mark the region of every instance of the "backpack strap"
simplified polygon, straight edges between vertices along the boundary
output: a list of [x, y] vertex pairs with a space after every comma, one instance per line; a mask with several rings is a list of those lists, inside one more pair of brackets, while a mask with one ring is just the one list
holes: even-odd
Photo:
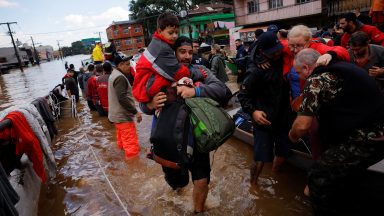
[[181, 168], [178, 163], [173, 162], [162, 158], [153, 154], [153, 159], [158, 163], [164, 167], [166, 167], [174, 169], [181, 169]]

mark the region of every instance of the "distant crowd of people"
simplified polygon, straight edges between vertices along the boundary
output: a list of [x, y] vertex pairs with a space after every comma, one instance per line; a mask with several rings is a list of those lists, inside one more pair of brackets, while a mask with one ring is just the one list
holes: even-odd
[[[193, 97], [209, 97], [224, 106], [232, 96], [231, 92], [225, 84], [229, 80], [226, 71], [226, 61], [232, 61], [237, 65], [238, 81], [240, 88], [238, 97], [243, 110], [251, 116], [254, 128], [254, 162], [251, 168], [251, 186], [256, 186], [265, 163], [272, 162], [272, 170], [278, 172], [289, 156], [291, 144], [307, 139], [311, 145], [313, 158], [315, 162], [308, 172], [308, 181], [304, 193], [310, 197], [315, 215], [358, 215], [376, 210], [379, 205], [375, 206], [384, 196], [372, 193], [369, 197], [355, 197], [354, 193], [362, 193], [361, 189], [369, 166], [384, 158], [384, 143], [380, 139], [384, 134], [384, 99], [382, 90], [384, 86], [384, 34], [377, 27], [362, 23], [354, 13], [348, 13], [340, 16], [339, 23], [332, 31], [317, 32], [315, 36], [306, 25], [297, 25], [288, 30], [280, 29], [275, 25], [270, 25], [265, 33], [262, 29], [256, 29], [254, 42], [246, 48], [240, 39], [235, 41], [237, 52], [235, 59], [228, 58], [225, 51], [217, 44], [200, 43], [183, 36], [179, 38], [179, 22], [177, 17], [171, 13], [162, 13], [157, 20], [157, 29], [148, 47], [143, 51], [134, 68], [130, 64], [132, 57], [112, 50], [107, 57], [102, 55], [101, 49], [97, 44], [93, 54], [94, 64], [88, 65], [87, 70], [82, 69], [77, 73], [71, 64], [63, 80], [69, 95], [75, 95], [79, 99], [78, 84], [91, 110], [96, 110], [102, 115], [107, 115], [109, 120], [115, 124], [117, 133], [117, 146], [125, 150], [126, 159], [132, 159], [140, 153], [134, 120], [141, 121], [141, 113], [136, 109], [135, 101], [139, 103], [140, 111], [153, 117], [153, 131], [162, 115], [167, 113], [168, 125], [160, 130], [169, 136], [170, 143], [174, 138], [174, 125], [177, 112], [169, 114], [166, 109], [176, 109], [180, 100]], [[197, 215], [204, 212], [210, 178], [210, 159], [208, 153], [202, 153], [194, 149], [192, 159], [178, 170], [173, 166], [177, 162], [167, 158], [160, 158], [153, 150], [147, 155], [162, 166], [166, 182], [175, 190], [189, 184], [189, 171], [192, 175], [194, 210]], [[182, 136], [189, 137], [189, 131], [185, 131]], [[165, 144], [153, 142], [153, 145]]]

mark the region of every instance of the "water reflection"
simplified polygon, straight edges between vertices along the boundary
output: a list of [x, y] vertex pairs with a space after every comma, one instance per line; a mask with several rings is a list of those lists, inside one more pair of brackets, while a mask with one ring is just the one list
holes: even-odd
[[[126, 161], [123, 152], [117, 148], [115, 141], [115, 129], [106, 118], [99, 117], [97, 113], [91, 113], [83, 99], [78, 106], [79, 119], [63, 118], [58, 122], [59, 136], [55, 137], [53, 148], [58, 170], [58, 176], [43, 187], [39, 204], [39, 215], [45, 216], [52, 215], [125, 215], [124, 211], [99, 168], [88, 145], [92, 145], [100, 162], [117, 193], [131, 215], [192, 215], [192, 183], [182, 190], [174, 191], [165, 183], [160, 166], [145, 156], [149, 146], [149, 136], [151, 117], [143, 115], [143, 122], [138, 125], [139, 140], [141, 147], [140, 155], [136, 160]], [[258, 190], [251, 189], [249, 183], [249, 169], [252, 159], [252, 147], [232, 138], [215, 152], [211, 154], [212, 167], [210, 189], [206, 204], [208, 208], [207, 215], [260, 215], [264, 216], [291, 215], [312, 215], [308, 201], [302, 194], [305, 183], [304, 173], [290, 166], [286, 166], [282, 173], [270, 173], [271, 166], [265, 167], [259, 181], [260, 185]], [[46, 95], [48, 91], [61, 82], [61, 77], [65, 74], [64, 61], [55, 61], [47, 63], [43, 63], [40, 67], [27, 68], [24, 73], [13, 71], [0, 77], [0, 109], [4, 109], [12, 105], [30, 102], [37, 97]], [[85, 56], [77, 56], [65, 59], [79, 69], [81, 59], [89, 58]]]

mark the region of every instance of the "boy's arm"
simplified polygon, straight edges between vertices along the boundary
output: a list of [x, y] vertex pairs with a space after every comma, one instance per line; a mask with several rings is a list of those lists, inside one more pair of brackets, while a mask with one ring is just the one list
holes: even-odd
[[183, 77], [189, 77], [189, 72], [187, 67], [180, 63], [177, 60], [173, 50], [168, 45], [166, 46], [162, 46], [159, 54], [153, 63], [153, 67], [157, 72], [168, 80], [172, 81], [175, 80], [177, 81]]

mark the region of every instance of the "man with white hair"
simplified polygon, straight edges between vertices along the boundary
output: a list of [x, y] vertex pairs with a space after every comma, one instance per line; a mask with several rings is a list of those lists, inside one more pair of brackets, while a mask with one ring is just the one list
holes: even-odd
[[296, 25], [289, 31], [288, 36], [288, 46], [291, 53], [291, 58], [288, 71], [293, 64], [293, 57], [299, 52], [305, 48], [310, 48], [315, 50], [319, 52], [323, 56], [317, 61], [322, 65], [327, 65], [332, 59], [336, 59], [345, 61], [349, 61], [349, 56], [348, 52], [345, 48], [338, 46], [331, 47], [324, 44], [319, 41], [313, 39], [311, 30], [307, 26], [303, 25]]
[[376, 210], [381, 205], [377, 205], [384, 197], [384, 193], [375, 187], [375, 191], [366, 190], [364, 183], [369, 175], [367, 168], [384, 158], [384, 142], [377, 139], [384, 135], [384, 98], [374, 80], [362, 69], [350, 63], [344, 62], [332, 63], [324, 67], [316, 67], [320, 53], [312, 49], [304, 49], [295, 56], [294, 66], [300, 78], [305, 80], [305, 86], [303, 92], [303, 99], [296, 118], [289, 133], [290, 140], [295, 143], [303, 136], [309, 132], [312, 122], [315, 117], [319, 120], [319, 134], [321, 143], [328, 147], [315, 162], [308, 172], [308, 186], [304, 192], [310, 196], [315, 215], [368, 215]]

